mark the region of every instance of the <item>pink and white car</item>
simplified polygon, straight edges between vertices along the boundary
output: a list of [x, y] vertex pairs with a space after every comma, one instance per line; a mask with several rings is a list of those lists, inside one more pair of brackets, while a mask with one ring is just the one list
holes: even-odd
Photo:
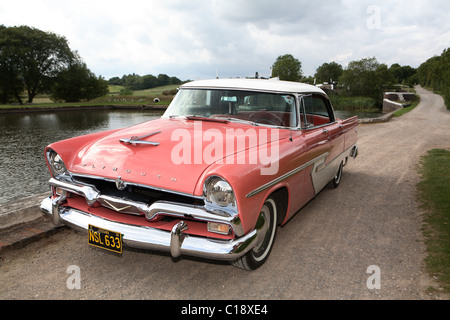
[[52, 195], [41, 203], [41, 210], [50, 215], [55, 223], [86, 231], [89, 244], [121, 254], [123, 246], [166, 251], [175, 259], [183, 255], [230, 261], [235, 266], [250, 270], [256, 269], [266, 261], [273, 246], [278, 226], [284, 224], [309, 201], [326, 186], [337, 187], [341, 181], [342, 169], [349, 159], [357, 156], [357, 117], [342, 120], [336, 118], [327, 94], [315, 86], [285, 81], [256, 79], [217, 79], [191, 82], [183, 85], [161, 118], [123, 129], [96, 133], [53, 143], [45, 149], [45, 156], [51, 175], [50, 183]]

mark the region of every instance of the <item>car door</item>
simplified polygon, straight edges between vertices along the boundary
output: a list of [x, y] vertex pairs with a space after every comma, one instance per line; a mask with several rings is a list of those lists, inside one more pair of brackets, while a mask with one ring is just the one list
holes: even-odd
[[332, 106], [330, 101], [326, 96], [317, 95], [315, 101], [317, 105], [319, 105], [318, 109], [321, 109], [323, 114], [327, 113], [330, 120], [330, 122], [323, 127], [327, 132], [330, 143], [330, 154], [327, 160], [327, 165], [332, 165], [330, 166], [336, 167], [335, 173], [339, 164], [337, 165], [334, 163], [338, 156], [344, 151], [345, 143], [344, 132], [341, 124], [336, 121]]
[[311, 171], [311, 178], [316, 195], [319, 192], [325, 187], [335, 174], [334, 168], [330, 166], [335, 150], [332, 142], [341, 129], [336, 122], [331, 107], [327, 98], [319, 94], [309, 94], [301, 97], [301, 117], [303, 117], [302, 125], [303, 133], [308, 149], [308, 158], [312, 165], [310, 169]]

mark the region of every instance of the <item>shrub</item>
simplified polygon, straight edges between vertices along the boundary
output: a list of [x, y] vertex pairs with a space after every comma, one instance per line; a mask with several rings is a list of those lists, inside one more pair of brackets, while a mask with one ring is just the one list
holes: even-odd
[[338, 110], [369, 110], [376, 109], [376, 103], [375, 99], [368, 97], [357, 96], [355, 97], [341, 96], [334, 94], [329, 95], [329, 96], [334, 108]]
[[120, 95], [122, 96], [126, 96], [133, 95], [133, 91], [129, 88], [125, 88], [120, 90]]

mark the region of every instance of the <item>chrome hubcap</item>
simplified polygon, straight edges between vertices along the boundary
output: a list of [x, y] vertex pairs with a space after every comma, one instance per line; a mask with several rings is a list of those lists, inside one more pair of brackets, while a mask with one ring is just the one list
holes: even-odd
[[254, 252], [258, 252], [262, 249], [263, 250], [265, 249], [264, 244], [267, 243], [266, 239], [270, 236], [269, 232], [269, 228], [271, 223], [270, 219], [271, 215], [270, 214], [270, 209], [266, 206], [268, 205], [264, 205], [260, 213], [257, 224], [258, 232], [258, 237], [257, 242], [254, 248]]

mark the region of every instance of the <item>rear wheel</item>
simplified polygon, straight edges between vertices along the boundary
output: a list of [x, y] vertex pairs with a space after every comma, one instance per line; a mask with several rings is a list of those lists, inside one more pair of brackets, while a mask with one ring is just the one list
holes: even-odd
[[343, 169], [343, 162], [341, 162], [337, 172], [333, 179], [329, 182], [329, 186], [334, 189], [338, 187], [341, 181]]
[[257, 231], [258, 229], [257, 243], [252, 249], [243, 256], [231, 262], [234, 266], [247, 270], [254, 270], [262, 266], [267, 259], [273, 246], [277, 229], [277, 208], [273, 198], [268, 198], [261, 209], [259, 217], [256, 226]]

